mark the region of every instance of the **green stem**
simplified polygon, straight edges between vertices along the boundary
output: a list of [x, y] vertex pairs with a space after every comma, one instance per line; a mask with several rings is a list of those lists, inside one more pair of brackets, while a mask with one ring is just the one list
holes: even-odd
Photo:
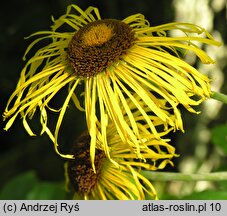
[[216, 92], [212, 92], [211, 97], [212, 98], [216, 100], [220, 101], [226, 104], [227, 104], [227, 95], [226, 95], [222, 93]]
[[165, 172], [147, 171], [141, 171], [141, 174], [148, 179], [154, 181], [222, 181], [227, 180], [227, 172], [222, 172], [204, 173], [188, 174], [169, 172]]

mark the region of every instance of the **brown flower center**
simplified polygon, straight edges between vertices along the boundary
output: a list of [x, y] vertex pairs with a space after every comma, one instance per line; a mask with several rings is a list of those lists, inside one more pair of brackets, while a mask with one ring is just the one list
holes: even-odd
[[78, 138], [75, 142], [73, 148], [73, 152], [75, 159], [68, 162], [68, 173], [71, 183], [77, 192], [81, 194], [88, 194], [91, 190], [96, 184], [99, 178], [101, 171], [103, 159], [105, 158], [105, 154], [102, 150], [96, 150], [95, 160], [96, 174], [92, 168], [90, 157], [90, 137], [88, 133], [86, 133], [88, 132], [84, 133], [80, 136]]
[[128, 49], [132, 46], [135, 39], [134, 34], [131, 27], [123, 22], [118, 20], [110, 19], [106, 19], [102, 20], [98, 20], [90, 23], [86, 25], [76, 32], [68, 46], [68, 57], [70, 65], [78, 76], [88, 78], [86, 77], [91, 77], [105, 70], [109, 65], [118, 60], [125, 54]]

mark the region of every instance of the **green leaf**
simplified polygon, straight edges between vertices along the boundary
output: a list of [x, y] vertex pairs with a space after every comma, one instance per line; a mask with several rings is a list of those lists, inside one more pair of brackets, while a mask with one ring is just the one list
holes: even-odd
[[41, 183], [35, 186], [30, 192], [27, 196], [27, 199], [32, 200], [61, 200], [66, 199], [66, 194], [65, 190], [64, 185], [63, 183], [57, 183], [45, 182], [41, 182]]
[[49, 182], [43, 182], [38, 179], [34, 171], [30, 171], [19, 175], [15, 177], [6, 184], [0, 192], [0, 198], [1, 200], [6, 199], [25, 200], [29, 199], [30, 200], [57, 200], [66, 199], [66, 194], [65, 190], [64, 185], [63, 183]]
[[226, 155], [227, 155], [227, 124], [222, 124], [224, 125], [219, 125], [215, 127], [211, 130], [211, 136], [212, 136], [211, 138], [213, 143], [221, 148]]
[[197, 192], [199, 193], [193, 193], [189, 195], [182, 198], [180, 199], [185, 200], [227, 200], [227, 191], [210, 191], [206, 190], [208, 191]]
[[220, 181], [215, 183], [217, 184], [217, 185], [220, 190], [226, 190], [227, 192], [227, 181]]
[[24, 173], [19, 175], [15, 177], [6, 184], [0, 192], [0, 198], [1, 200], [6, 199], [26, 199], [27, 195], [32, 188], [38, 183], [38, 180], [35, 174], [35, 172], [31, 171]]

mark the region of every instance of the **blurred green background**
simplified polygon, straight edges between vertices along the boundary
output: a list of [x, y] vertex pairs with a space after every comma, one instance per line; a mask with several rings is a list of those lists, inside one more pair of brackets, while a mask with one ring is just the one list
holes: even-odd
[[[24, 40], [25, 37], [37, 31], [50, 29], [52, 15], [56, 18], [65, 13], [67, 5], [74, 3], [84, 9], [90, 6], [98, 7], [103, 18], [113, 18], [122, 19], [132, 14], [141, 13], [150, 21], [151, 25], [156, 25], [174, 21], [191, 22], [202, 26], [209, 30], [217, 39], [223, 41], [223, 46], [218, 48], [202, 47], [217, 61], [216, 65], [203, 66], [191, 56], [187, 60], [213, 79], [212, 90], [227, 93], [226, 77], [227, 73], [227, 4], [225, 0], [165, 0], [161, 1], [139, 0], [113, 0], [109, 1], [57, 0], [24, 0], [16, 1], [5, 1], [0, 9], [0, 112], [2, 116], [8, 99], [15, 88], [24, 64], [22, 57], [26, 48], [33, 40]], [[25, 131], [19, 118], [7, 133], [3, 130], [5, 122], [0, 121], [0, 199], [62, 199], [69, 198], [64, 191], [64, 160], [55, 154], [52, 143], [44, 136], [29, 137]], [[167, 167], [166, 171], [175, 171], [193, 173], [198, 172], [227, 171], [227, 106], [211, 99], [198, 108], [203, 112], [199, 115], [183, 112], [185, 133], [178, 132], [171, 135], [172, 142], [181, 156], [174, 160], [175, 167]], [[227, 199], [227, 182], [193, 182], [189, 183], [179, 182], [169, 182], [165, 183], [155, 182], [156, 187], [162, 199], [180, 199], [184, 198], [191, 199], [216, 199]], [[83, 115], [72, 107], [69, 107], [61, 132], [60, 144], [65, 147], [61, 151], [69, 151], [73, 141], [85, 128]], [[38, 132], [38, 119], [34, 119], [32, 124]], [[60, 102], [66, 92], [60, 94], [56, 106]], [[55, 122], [54, 114], [49, 120]]]

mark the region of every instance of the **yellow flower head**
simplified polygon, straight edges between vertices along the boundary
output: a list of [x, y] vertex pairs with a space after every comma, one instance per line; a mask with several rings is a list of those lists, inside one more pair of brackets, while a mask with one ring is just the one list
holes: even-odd
[[[127, 143], [132, 141], [137, 145], [139, 137], [138, 128], [131, 106], [136, 110], [155, 136], [159, 139], [159, 133], [149, 114], [155, 115], [162, 121], [174, 128], [183, 130], [181, 115], [177, 104], [181, 104], [191, 112], [195, 112], [192, 107], [197, 105], [210, 96], [210, 90], [209, 79], [180, 58], [189, 51], [193, 51], [204, 63], [214, 63], [211, 58], [194, 43], [197, 42], [214, 45], [219, 45], [206, 30], [196, 25], [185, 23], [171, 23], [152, 27], [142, 14], [136, 14], [128, 17], [121, 21], [113, 19], [101, 19], [97, 8], [89, 7], [84, 11], [75, 5], [70, 5], [67, 9], [66, 14], [54, 21], [50, 31], [40, 31], [31, 36], [39, 36], [27, 49], [25, 55], [40, 41], [46, 41], [47, 45], [43, 46], [27, 62], [23, 69], [16, 89], [9, 99], [4, 115], [4, 119], [8, 119], [5, 129], [9, 129], [18, 115], [22, 117], [24, 126], [30, 135], [34, 134], [27, 121], [28, 116], [31, 119], [38, 108], [40, 112], [40, 120], [42, 127], [41, 133], [46, 132], [54, 142], [57, 151], [57, 142], [59, 130], [68, 105], [71, 99], [79, 110], [85, 111], [88, 130], [91, 137], [91, 146], [95, 147], [97, 137], [101, 135], [103, 143], [107, 147], [106, 129], [108, 121], [113, 122], [123, 142]], [[67, 86], [69, 91], [60, 110], [52, 109], [48, 104], [58, 92]], [[48, 110], [60, 113], [54, 134], [48, 129]], [[169, 30], [177, 30], [184, 33], [184, 37], [171, 37], [167, 34]], [[83, 94], [78, 93], [78, 86], [85, 90]], [[170, 117], [169, 112], [174, 113], [174, 118]], [[69, 154], [62, 157], [73, 158]], [[127, 116], [129, 120], [124, 117]]]
[[116, 163], [114, 163], [107, 158], [102, 144], [98, 142], [97, 145], [95, 157], [95, 168], [96, 172], [94, 172], [90, 158], [90, 135], [86, 132], [79, 137], [74, 144], [72, 151], [75, 159], [68, 161], [66, 165], [66, 181], [68, 188], [73, 188], [73, 192], [75, 192], [75, 199], [100, 199], [137, 200], [145, 199], [145, 196], [148, 195], [154, 199], [157, 199], [157, 195], [153, 186], [140, 172], [141, 169], [146, 170], [152, 170], [163, 169], [168, 163], [173, 166], [171, 160], [175, 155], [175, 148], [167, 143], [168, 140], [158, 140], [147, 130], [146, 126], [139, 124], [142, 136], [144, 137], [141, 144], [141, 160], [137, 156], [136, 151], [129, 147], [130, 145], [123, 143], [113, 123], [107, 128], [107, 135], [108, 145], [110, 149], [110, 158]]

